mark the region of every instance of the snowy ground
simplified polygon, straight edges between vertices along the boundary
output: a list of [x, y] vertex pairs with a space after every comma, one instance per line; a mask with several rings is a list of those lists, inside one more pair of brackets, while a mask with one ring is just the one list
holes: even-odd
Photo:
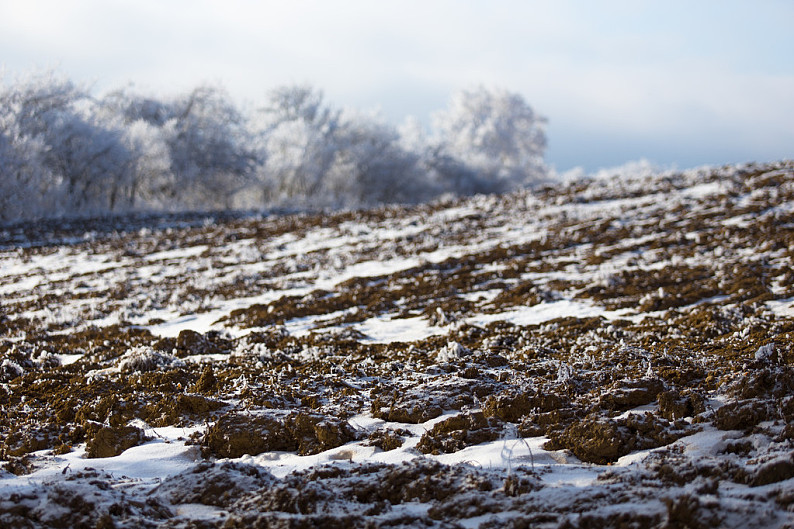
[[794, 165], [777, 163], [644, 176], [617, 175], [504, 196], [323, 216], [213, 217], [109, 224], [0, 229], [0, 525], [11, 527], [711, 527], [794, 527]]

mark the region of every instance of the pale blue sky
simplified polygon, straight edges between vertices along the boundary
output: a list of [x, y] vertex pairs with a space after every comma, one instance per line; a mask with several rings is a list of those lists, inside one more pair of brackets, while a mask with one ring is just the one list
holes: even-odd
[[365, 0], [323, 1], [185, 0], [0, 0], [0, 62], [8, 76], [51, 67], [74, 80], [92, 82], [98, 92], [132, 83], [143, 91], [170, 94], [207, 82], [221, 84], [239, 101], [260, 102], [270, 87], [306, 81], [323, 90], [330, 103], [364, 109], [379, 108], [387, 119], [397, 123], [410, 114], [428, 123], [430, 113], [443, 107], [451, 91], [479, 84], [497, 86], [521, 93], [535, 110], [549, 119], [547, 160], [561, 171], [579, 165], [591, 170], [645, 157], [661, 165], [678, 167], [794, 157], [794, 3], [790, 0], [721, 1], [565, 0]]

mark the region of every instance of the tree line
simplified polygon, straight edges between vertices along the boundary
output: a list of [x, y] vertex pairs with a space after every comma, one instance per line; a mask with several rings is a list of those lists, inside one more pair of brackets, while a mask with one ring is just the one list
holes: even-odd
[[169, 97], [153, 97], [124, 88], [96, 97], [90, 90], [52, 72], [0, 82], [0, 222], [145, 211], [169, 211], [283, 207], [321, 209], [359, 208], [388, 203], [420, 203], [446, 194], [463, 195], [503, 192], [546, 179], [544, 118], [537, 115], [518, 93], [481, 87], [452, 94], [448, 107], [434, 114], [429, 132], [412, 117], [396, 128], [374, 114], [335, 107], [326, 102], [321, 91], [302, 85], [283, 86], [269, 91], [262, 105], [243, 111], [220, 86], [203, 86]]

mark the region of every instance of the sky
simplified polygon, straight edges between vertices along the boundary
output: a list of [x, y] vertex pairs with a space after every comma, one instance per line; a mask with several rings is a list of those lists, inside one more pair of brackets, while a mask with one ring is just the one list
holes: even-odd
[[432, 113], [445, 107], [453, 91], [480, 86], [503, 88], [521, 94], [534, 111], [548, 118], [546, 161], [561, 172], [579, 166], [589, 172], [639, 159], [672, 168], [794, 158], [794, 3], [790, 0], [600, 0], [317, 0], [0, 0], [0, 67], [5, 79], [50, 69], [103, 92], [132, 84], [139, 91], [161, 95], [177, 94], [205, 83], [223, 86], [240, 104], [263, 102], [270, 89], [287, 84], [308, 83], [323, 91], [329, 104], [379, 112], [396, 125], [411, 114], [429, 125]]

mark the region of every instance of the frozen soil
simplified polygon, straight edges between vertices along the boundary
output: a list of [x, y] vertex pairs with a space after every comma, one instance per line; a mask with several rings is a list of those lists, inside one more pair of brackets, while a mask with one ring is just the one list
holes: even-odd
[[794, 527], [794, 163], [779, 162], [646, 175], [579, 180], [536, 190], [418, 206], [322, 215], [204, 216], [123, 219], [8, 227], [0, 232], [0, 521], [3, 527], [485, 527]]

